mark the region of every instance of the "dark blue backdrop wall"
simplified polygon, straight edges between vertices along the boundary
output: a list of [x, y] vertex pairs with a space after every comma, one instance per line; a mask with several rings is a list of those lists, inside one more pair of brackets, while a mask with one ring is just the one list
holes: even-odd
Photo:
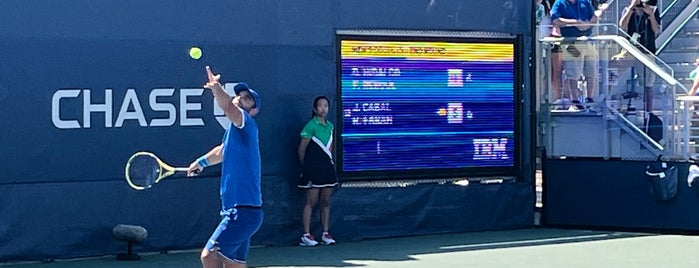
[[[260, 116], [265, 221], [253, 244], [294, 244], [300, 231], [301, 193], [295, 187], [297, 134], [310, 115], [312, 97], [323, 94], [335, 100], [335, 31], [339, 29], [381, 29], [491, 31], [524, 35], [524, 51], [530, 51], [531, 1], [488, 0], [452, 1], [427, 0], [287, 1], [248, 1], [216, 0], [194, 1], [60, 1], [4, 0], [0, 5], [0, 166], [0, 261], [64, 258], [110, 254], [123, 250], [123, 245], [111, 240], [111, 228], [117, 223], [140, 224], [149, 229], [149, 238], [142, 243], [140, 250], [200, 248], [218, 221], [218, 181], [215, 170], [198, 179], [174, 178], [147, 192], [132, 191], [123, 180], [123, 164], [135, 151], [146, 150], [154, 152], [173, 165], [184, 166], [220, 142], [223, 131], [211, 94], [200, 87], [205, 80], [204, 65], [210, 65], [223, 75], [223, 82], [246, 81], [261, 93], [263, 101]], [[527, 144], [521, 152], [523, 173], [517, 183], [472, 186], [426, 185], [403, 188], [340, 188], [335, 196], [332, 227], [339, 239], [525, 227], [531, 224], [534, 196], [531, 184], [531, 149]], [[196, 62], [187, 56], [188, 48], [195, 45], [203, 48], [204, 57]], [[524, 136], [529, 138], [530, 112], [522, 114]], [[529, 79], [525, 77], [521, 94], [528, 100]], [[527, 62], [522, 62], [521, 71], [528, 74]]]

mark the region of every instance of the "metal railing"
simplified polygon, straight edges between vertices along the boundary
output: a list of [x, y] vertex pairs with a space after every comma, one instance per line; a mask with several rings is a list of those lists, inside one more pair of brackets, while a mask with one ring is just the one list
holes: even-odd
[[[689, 90], [674, 77], [674, 70], [659, 58], [642, 47], [629, 41], [629, 37], [614, 24], [598, 24], [593, 26], [593, 36], [573, 38], [545, 37], [539, 39], [542, 59], [540, 63], [543, 70], [537, 87], [540, 91], [538, 97], [540, 118], [539, 123], [540, 137], [549, 152], [556, 155], [611, 158], [615, 157], [628, 158], [652, 158], [662, 155], [669, 158], [687, 159], [690, 154], [690, 126], [686, 122], [687, 114], [683, 109], [689, 105], [681, 102], [677, 96], [685, 94]], [[552, 90], [563, 90], [566, 86], [564, 80], [565, 70], [558, 85], [561, 89], [553, 89], [553, 82], [558, 74], [552, 73], [553, 47], [560, 47], [564, 54], [567, 47], [573, 45], [582, 47], [590, 43], [594, 44], [598, 57], [595, 64], [599, 77], [596, 85], [599, 89], [591, 108], [579, 109], [560, 109], [560, 99], [556, 100], [552, 99]], [[641, 66], [657, 78], [656, 82], [650, 86], [655, 95], [630, 98], [621, 97], [637, 84], [640, 77], [634, 75], [634, 68], [611, 67], [620, 65], [612, 56], [621, 51], [625, 51], [625, 61], [629, 61], [634, 66]], [[649, 98], [653, 98], [659, 105], [643, 113], [647, 116], [652, 112], [662, 119], [662, 140], [656, 140], [647, 133], [648, 129], [643, 129], [644, 125], [631, 117], [630, 106], [634, 103], [645, 102]], [[562, 137], [555, 133], [573, 133], [583, 139], [593, 139], [588, 146], [600, 146], [599, 150], [591, 153], [589, 149], [577, 156], [575, 150], [568, 150], [571, 146], [560, 146]], [[564, 122], [584, 122], [589, 125], [566, 126]], [[626, 83], [620, 83], [621, 77], [630, 71]], [[601, 129], [598, 135], [588, 132], [597, 127]], [[638, 143], [636, 147], [621, 143]], [[556, 146], [560, 148], [565, 147], [567, 151], [557, 150]], [[566, 127], [577, 129], [573, 131], [565, 130]], [[628, 152], [622, 150], [626, 148], [633, 148]], [[626, 107], [618, 105], [627, 102]], [[586, 128], [592, 124], [596, 127]], [[567, 121], [563, 118], [574, 118]]]
[[[677, 16], [670, 24], [666, 26], [656, 39], [656, 45], [657, 49], [656, 54], [661, 53], [669, 44], [676, 35], [681, 32], [685, 25], [696, 15], [699, 10], [699, 1], [695, 0], [692, 0]], [[674, 1], [673, 4], [677, 2], [678, 1]]]

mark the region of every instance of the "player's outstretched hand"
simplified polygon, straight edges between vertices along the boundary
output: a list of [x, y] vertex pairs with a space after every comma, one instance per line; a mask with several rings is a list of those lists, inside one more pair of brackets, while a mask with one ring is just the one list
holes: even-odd
[[208, 81], [204, 86], [205, 88], [209, 88], [210, 89], [217, 84], [219, 84], [220, 76], [222, 75], [218, 74], [213, 74], [213, 72], [211, 70], [210, 66], [206, 66], [206, 69]]

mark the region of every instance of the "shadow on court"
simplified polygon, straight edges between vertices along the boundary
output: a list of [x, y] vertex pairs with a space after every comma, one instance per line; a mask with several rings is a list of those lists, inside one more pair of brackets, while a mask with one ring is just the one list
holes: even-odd
[[[297, 246], [256, 248], [250, 249], [249, 267], [530, 267], [534, 266], [543, 267], [696, 267], [699, 263], [690, 257], [699, 243], [699, 237], [674, 235], [655, 235], [634, 233], [548, 229], [524, 229], [514, 230], [418, 236], [346, 242], [338, 241], [339, 245], [308, 248]], [[35, 263], [5, 264], [0, 267], [43, 268], [64, 267], [200, 267], [197, 250], [163, 254], [142, 254], [143, 260], [132, 262], [115, 261], [113, 256], [75, 260], [61, 260], [50, 263]]]

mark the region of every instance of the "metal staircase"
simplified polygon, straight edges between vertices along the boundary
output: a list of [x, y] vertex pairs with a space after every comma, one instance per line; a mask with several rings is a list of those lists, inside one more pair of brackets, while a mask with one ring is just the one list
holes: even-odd
[[[657, 56], [674, 69], [674, 78], [686, 88], [690, 89], [693, 82], [689, 77], [690, 72], [697, 68], [694, 64], [699, 55], [699, 19], [697, 15], [699, 9], [697, 0], [674, 0], [672, 1], [664, 1], [666, 5], [661, 14], [663, 30], [657, 38], [656, 43], [658, 49]], [[676, 111], [677, 119], [675, 128], [682, 133], [677, 139], [677, 143], [686, 156], [695, 157], [699, 154], [699, 147], [696, 142], [699, 138], [699, 116], [696, 112], [699, 104], [699, 97], [687, 96], [679, 96], [676, 100]]]
[[[637, 122], [627, 119], [627, 115], [616, 108], [606, 107], [595, 115], [553, 111], [549, 112], [550, 100], [546, 99], [552, 84], [547, 82], [542, 85], [544, 91], [540, 118], [542, 139], [552, 155], [590, 157], [600, 156], [606, 158], [639, 159], [661, 155], [675, 159], [686, 159], [699, 156], [699, 97], [686, 96], [687, 90], [692, 87], [688, 75], [695, 67], [694, 60], [699, 57], [699, 0], [665, 0], [660, 3], [663, 29], [656, 41], [658, 49], [657, 57], [646, 57], [628, 41], [629, 36], [617, 27], [621, 12], [629, 2], [607, 1], [608, 8], [602, 15], [600, 21], [593, 31], [597, 33], [588, 39], [574, 40], [578, 42], [595, 42], [599, 48], [600, 60], [600, 87], [604, 89], [608, 88], [607, 101], [615, 101], [614, 95], [634, 81], [628, 72], [625, 77], [620, 76], [615, 84], [607, 83], [609, 60], [613, 54], [623, 50], [628, 51], [632, 57], [654, 72], [659, 77], [656, 81], [657, 90], [655, 94], [656, 106], [653, 113], [662, 118], [664, 130], [664, 139], [656, 143], [640, 129]], [[545, 47], [567, 41], [545, 37], [539, 39]], [[587, 145], [569, 146], [571, 138]], [[546, 71], [542, 78], [545, 82], [551, 80]], [[543, 55], [550, 55], [550, 51], [544, 51]], [[543, 66], [543, 70], [549, 70], [550, 66]], [[544, 65], [549, 62], [544, 59]]]
[[688, 78], [689, 74], [695, 67], [694, 62], [699, 56], [699, 19], [697, 16], [698, 9], [697, 5], [699, 1], [695, 0], [675, 0], [671, 1], [664, 1], [665, 7], [661, 14], [663, 30], [656, 40], [656, 44], [658, 48], [657, 56], [674, 69], [675, 73], [675, 78], [687, 88], [691, 87], [692, 81]]

